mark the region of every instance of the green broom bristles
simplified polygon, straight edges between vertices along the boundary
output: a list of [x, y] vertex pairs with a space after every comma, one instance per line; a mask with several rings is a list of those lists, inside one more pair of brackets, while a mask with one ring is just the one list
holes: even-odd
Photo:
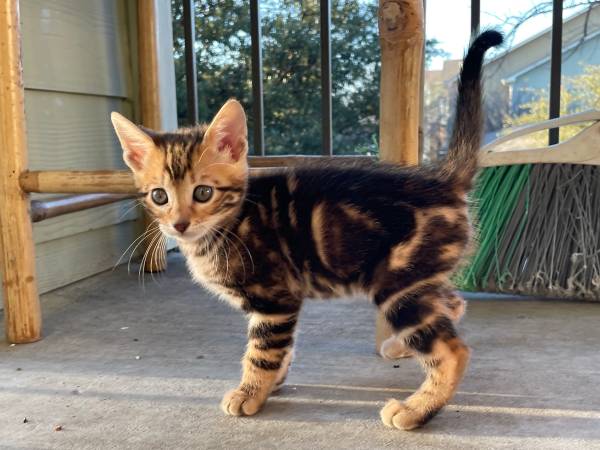
[[455, 277], [455, 281], [460, 288], [466, 290], [487, 290], [487, 281], [493, 271], [499, 279], [502, 274], [496, 257], [497, 253], [496, 245], [513, 211], [519, 195], [528, 179], [530, 169], [530, 165], [517, 165], [485, 168], [481, 171], [476, 181], [475, 188], [471, 196], [472, 209], [474, 213], [476, 233], [476, 252], [471, 258], [468, 266], [464, 267]]
[[561, 164], [537, 164], [486, 168], [481, 172], [472, 196], [476, 221], [478, 247], [468, 266], [458, 273], [455, 280], [461, 289], [567, 297], [576, 297], [600, 301], [600, 168], [596, 166]]

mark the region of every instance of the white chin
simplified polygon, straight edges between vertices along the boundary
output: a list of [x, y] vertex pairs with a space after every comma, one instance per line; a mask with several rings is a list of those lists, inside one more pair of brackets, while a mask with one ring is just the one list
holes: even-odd
[[194, 242], [201, 238], [203, 235], [203, 233], [195, 232], [187, 232], [183, 234], [184, 235], [178, 233], [176, 234], [171, 234], [170, 236], [181, 242]]
[[175, 230], [166, 229], [162, 226], [158, 227], [164, 235], [170, 238], [173, 238], [179, 241], [184, 242], [194, 242], [201, 238], [205, 234], [202, 232], [197, 230], [193, 231], [188, 229], [183, 235]]
[[194, 234], [185, 234], [183, 235], [179, 234], [173, 236], [176, 240], [184, 242], [192, 242], [198, 239], [200, 237]]

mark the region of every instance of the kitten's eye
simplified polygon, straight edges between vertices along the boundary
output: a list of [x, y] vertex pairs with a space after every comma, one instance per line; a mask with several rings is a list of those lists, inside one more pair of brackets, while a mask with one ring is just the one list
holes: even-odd
[[165, 190], [161, 188], [156, 188], [151, 191], [151, 197], [154, 203], [160, 206], [165, 205], [168, 201], [168, 196]]
[[203, 203], [209, 201], [213, 194], [213, 188], [209, 186], [204, 185], [200, 185], [195, 188], [193, 193], [193, 197], [195, 201]]

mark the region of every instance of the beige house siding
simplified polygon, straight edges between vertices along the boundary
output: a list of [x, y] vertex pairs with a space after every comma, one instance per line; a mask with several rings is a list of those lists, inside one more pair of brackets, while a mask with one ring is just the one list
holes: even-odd
[[[521, 104], [530, 100], [534, 94], [541, 89], [548, 90], [550, 74], [551, 29], [546, 29], [513, 47], [508, 47], [507, 50], [488, 62], [485, 67], [486, 79], [487, 114], [490, 123], [487, 129], [489, 133], [486, 140], [495, 138], [504, 121], [504, 116], [509, 113], [516, 114]], [[595, 6], [566, 19], [563, 25], [562, 54], [562, 70], [563, 76], [574, 73], [581, 73], [584, 64], [597, 64], [598, 57], [597, 46], [600, 27], [600, 6]]]
[[[486, 110], [484, 115], [486, 133], [483, 141], [487, 143], [495, 139], [501, 131], [508, 114], [517, 115], [521, 105], [529, 100], [542, 89], [549, 90], [551, 35], [551, 29], [547, 28], [515, 46], [507, 44], [506, 49], [485, 64], [484, 73]], [[449, 131], [448, 126], [456, 95], [456, 82], [460, 61], [450, 60], [445, 62], [442, 70], [425, 72], [425, 98], [438, 94], [435, 102], [426, 110], [425, 123], [430, 133], [425, 143], [424, 148], [430, 158], [434, 159], [445, 154]], [[600, 4], [569, 17], [563, 24], [562, 67], [563, 76], [581, 73], [585, 65], [600, 65]]]
[[[551, 30], [547, 29], [513, 47], [508, 47], [506, 51], [487, 63], [485, 68], [490, 84], [497, 83], [501, 80], [507, 79], [541, 61], [550, 56], [551, 40]], [[582, 12], [564, 21], [562, 44], [564, 48], [582, 39], [586, 30], [589, 35], [600, 29], [600, 6], [594, 6], [591, 10]]]
[[[118, 111], [133, 119], [137, 119], [137, 39], [136, 18], [137, 4], [135, 0], [20, 0], [26, 118], [29, 152], [30, 169], [123, 169], [120, 147], [110, 124], [109, 115], [111, 111]], [[34, 225], [34, 233], [39, 289], [42, 293], [111, 268], [116, 264], [121, 254], [140, 232], [138, 214], [131, 200], [51, 219]], [[164, 107], [162, 112], [164, 129], [176, 127], [175, 83], [173, 70], [170, 2], [158, 2], [158, 29], [162, 48], [159, 60], [161, 79], [161, 97]]]

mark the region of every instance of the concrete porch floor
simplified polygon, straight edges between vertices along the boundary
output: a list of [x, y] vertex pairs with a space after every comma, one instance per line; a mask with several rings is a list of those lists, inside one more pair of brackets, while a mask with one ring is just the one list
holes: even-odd
[[377, 413], [388, 397], [404, 398], [418, 386], [423, 377], [415, 361], [387, 362], [376, 356], [373, 350], [373, 309], [365, 300], [309, 301], [303, 311], [295, 361], [286, 385], [255, 418], [226, 418], [217, 407], [224, 392], [237, 384], [245, 341], [244, 317], [191, 283], [179, 255], [172, 255], [168, 272], [155, 283], [146, 275], [145, 289], [122, 267], [43, 296], [45, 340], [34, 344], [11, 346], [0, 340], [0, 449], [190, 448], [263, 449], [493, 448], [600, 448], [600, 305], [568, 302], [471, 298], [469, 310], [460, 330], [473, 350], [472, 364], [457, 396], [447, 408], [424, 429], [408, 433], [384, 428]]

